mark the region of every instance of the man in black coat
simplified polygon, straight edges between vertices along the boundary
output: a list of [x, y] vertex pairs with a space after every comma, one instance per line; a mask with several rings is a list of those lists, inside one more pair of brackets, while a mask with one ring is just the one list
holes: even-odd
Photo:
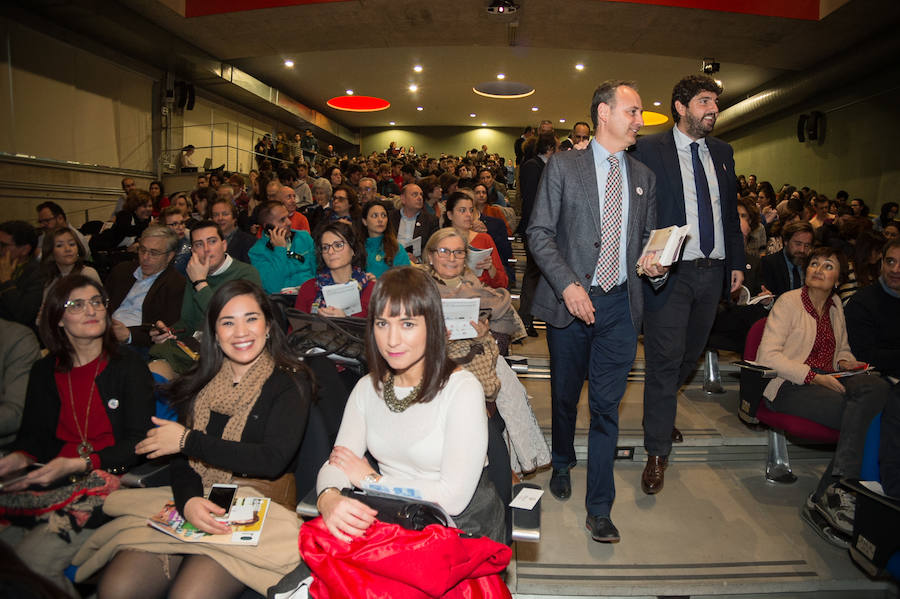
[[407, 184], [403, 189], [400, 195], [400, 210], [392, 210], [389, 214], [389, 225], [394, 230], [401, 245], [409, 247], [414, 239], [421, 239], [419, 255], [410, 254], [410, 260], [415, 263], [420, 262], [421, 253], [433, 233], [440, 227], [436, 217], [423, 210], [424, 202], [424, 197], [420, 186], [416, 184]]
[[796, 220], [784, 226], [781, 235], [783, 243], [783, 247], [781, 251], [762, 257], [761, 264], [762, 282], [764, 289], [777, 297], [782, 294], [793, 289], [798, 289], [803, 285], [805, 276], [804, 263], [812, 248], [814, 234], [812, 225], [808, 221]]

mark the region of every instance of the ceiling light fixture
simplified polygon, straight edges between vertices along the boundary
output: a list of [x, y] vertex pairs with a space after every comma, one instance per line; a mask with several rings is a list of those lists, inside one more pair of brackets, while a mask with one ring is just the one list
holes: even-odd
[[422, 66], [417, 64], [418, 65], [414, 65], [413, 70], [418, 73], [422, 72], [423, 71], [423, 67]]
[[504, 80], [506, 76], [505, 75], [504, 73], [498, 73], [495, 77], [499, 80]]
[[415, 109], [418, 111], [422, 111], [425, 109], [421, 106], [419, 106]]
[[578, 63], [575, 65], [575, 69], [579, 71], [583, 71], [585, 67], [584, 64], [580, 63]]
[[498, 99], [510, 99], [523, 98], [535, 93], [535, 89], [529, 85], [523, 83], [508, 81], [489, 81], [477, 85], [473, 90], [476, 94], [486, 97]]
[[488, 124], [484, 122], [482, 123], [481, 124], [482, 127], [486, 127], [487, 125]]
[[391, 121], [390, 120], [389, 125], [393, 126], [397, 124], [396, 123], [395, 121]]
[[470, 112], [469, 117], [474, 118], [477, 116], [476, 113], [471, 113]]
[[345, 94], [349, 96], [351, 96], [354, 94], [354, 90], [350, 89], [346, 89], [348, 90], [345, 90]]
[[566, 119], [562, 118], [560, 119], [559, 120], [560, 123], [565, 123], [566, 121]]
[[290, 59], [285, 59], [284, 62], [284, 66], [288, 68], [290, 68], [294, 67], [294, 61]]
[[410, 84], [408, 88], [410, 92], [415, 92], [418, 90], [418, 86], [415, 84]]
[[645, 126], [649, 126], [660, 125], [669, 121], [669, 117], [664, 114], [655, 111], [645, 110], [642, 114], [642, 118]]
[[535, 112], [539, 110], [539, 107], [535, 106], [533, 106], [532, 105], [531, 110]]
[[657, 107], [661, 106], [661, 102], [659, 101], [655, 101], [654, 100], [653, 105]]
[[371, 112], [383, 110], [389, 108], [391, 104], [386, 100], [381, 98], [366, 96], [345, 95], [339, 96], [329, 99], [326, 103], [329, 107], [341, 110], [356, 112]]
[[497, 16], [514, 13], [518, 10], [519, 6], [510, 0], [494, 0], [485, 8], [488, 14]]

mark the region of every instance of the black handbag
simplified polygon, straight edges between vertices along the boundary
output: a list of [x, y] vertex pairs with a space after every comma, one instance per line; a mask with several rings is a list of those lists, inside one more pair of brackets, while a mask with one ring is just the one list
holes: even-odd
[[358, 500], [378, 512], [376, 518], [381, 522], [398, 525], [406, 529], [418, 531], [423, 530], [427, 525], [438, 524], [444, 526], [452, 525], [452, 519], [437, 505], [425, 502], [356, 489], [347, 488], [340, 491], [342, 495]]
[[324, 317], [290, 308], [286, 310], [286, 318], [292, 330], [287, 340], [290, 348], [301, 356], [312, 355], [338, 356], [355, 360], [361, 363], [363, 372], [367, 371], [366, 364], [366, 349], [365, 338], [366, 320], [361, 318], [345, 317]]

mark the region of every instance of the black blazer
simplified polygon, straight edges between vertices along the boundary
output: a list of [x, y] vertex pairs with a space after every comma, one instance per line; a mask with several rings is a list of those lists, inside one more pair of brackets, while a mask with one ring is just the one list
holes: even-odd
[[[440, 228], [437, 217], [431, 214], [423, 207], [418, 213], [414, 227], [413, 238], [417, 237], [421, 237], [421, 245], [423, 253], [425, 246], [432, 234]], [[388, 213], [389, 221], [389, 225], [395, 233], [398, 233], [401, 216], [400, 210], [394, 209]]]
[[227, 251], [228, 255], [235, 259], [248, 264], [251, 264], [248, 253], [250, 249], [256, 242], [257, 238], [239, 229], [235, 229], [232, 234], [231, 238], [227, 242]]
[[792, 289], [790, 276], [785, 259], [784, 249], [776, 253], [765, 256], [761, 259], [761, 272], [762, 284], [772, 293], [776, 296], [778, 296]]
[[[150, 419], [155, 411], [152, 375], [143, 361], [133, 350], [123, 347], [110, 357], [108, 365], [96, 378], [96, 384], [113, 431], [115, 444], [97, 452], [101, 468], [112, 473], [122, 473], [143, 459], [133, 451], [135, 446], [153, 426]], [[55, 357], [49, 355], [35, 362], [31, 369], [21, 427], [12, 449], [26, 452], [42, 463], [57, 457], [64, 444], [56, 435], [60, 412], [61, 399], [54, 378]]]
[[528, 225], [533, 207], [538, 188], [545, 166], [545, 162], [539, 157], [535, 157], [524, 162], [520, 167], [520, 193], [522, 208], [521, 218], [517, 228], [517, 232], [524, 235]]
[[[185, 279], [175, 268], [171, 262], [155, 280], [148, 291], [142, 304], [142, 320], [146, 323], [155, 323], [158, 319], [169, 325], [178, 321], [180, 317], [184, 291]], [[109, 313], [112, 314], [122, 303], [135, 282], [134, 272], [138, 266], [137, 262], [131, 261], [120, 264], [113, 268], [105, 283], [110, 300]], [[128, 327], [132, 335], [131, 344], [148, 347], [152, 345], [148, 330], [138, 327]]]
[[[655, 228], [686, 224], [683, 186], [680, 167], [673, 132], [669, 131], [640, 138], [632, 155], [651, 169], [656, 175], [657, 221]], [[706, 142], [715, 167], [719, 191], [725, 254], [726, 275], [722, 293], [726, 299], [730, 289], [731, 271], [736, 270], [744, 271], [746, 266], [743, 242], [737, 210], [737, 192], [733, 150], [729, 144], [713, 137], [707, 137]], [[670, 270], [668, 283], [657, 290], [645, 283], [644, 292], [647, 310], [658, 310], [664, 305], [678, 275], [677, 262]]]

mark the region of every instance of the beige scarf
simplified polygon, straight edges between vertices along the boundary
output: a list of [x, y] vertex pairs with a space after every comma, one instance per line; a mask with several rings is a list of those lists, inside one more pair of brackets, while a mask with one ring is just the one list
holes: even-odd
[[[263, 384], [268, 380], [274, 369], [274, 361], [268, 351], [264, 350], [257, 360], [243, 376], [237, 385], [233, 384], [234, 376], [230, 361], [226, 360], [220, 370], [213, 378], [198, 394], [193, 407], [193, 429], [206, 433], [211, 411], [227, 415], [229, 419], [222, 433], [222, 440], [240, 441], [246, 421], [260, 395]], [[191, 458], [190, 465], [201, 477], [205, 488], [217, 483], [229, 483], [232, 479], [232, 472], [213, 467], [204, 462]]]

